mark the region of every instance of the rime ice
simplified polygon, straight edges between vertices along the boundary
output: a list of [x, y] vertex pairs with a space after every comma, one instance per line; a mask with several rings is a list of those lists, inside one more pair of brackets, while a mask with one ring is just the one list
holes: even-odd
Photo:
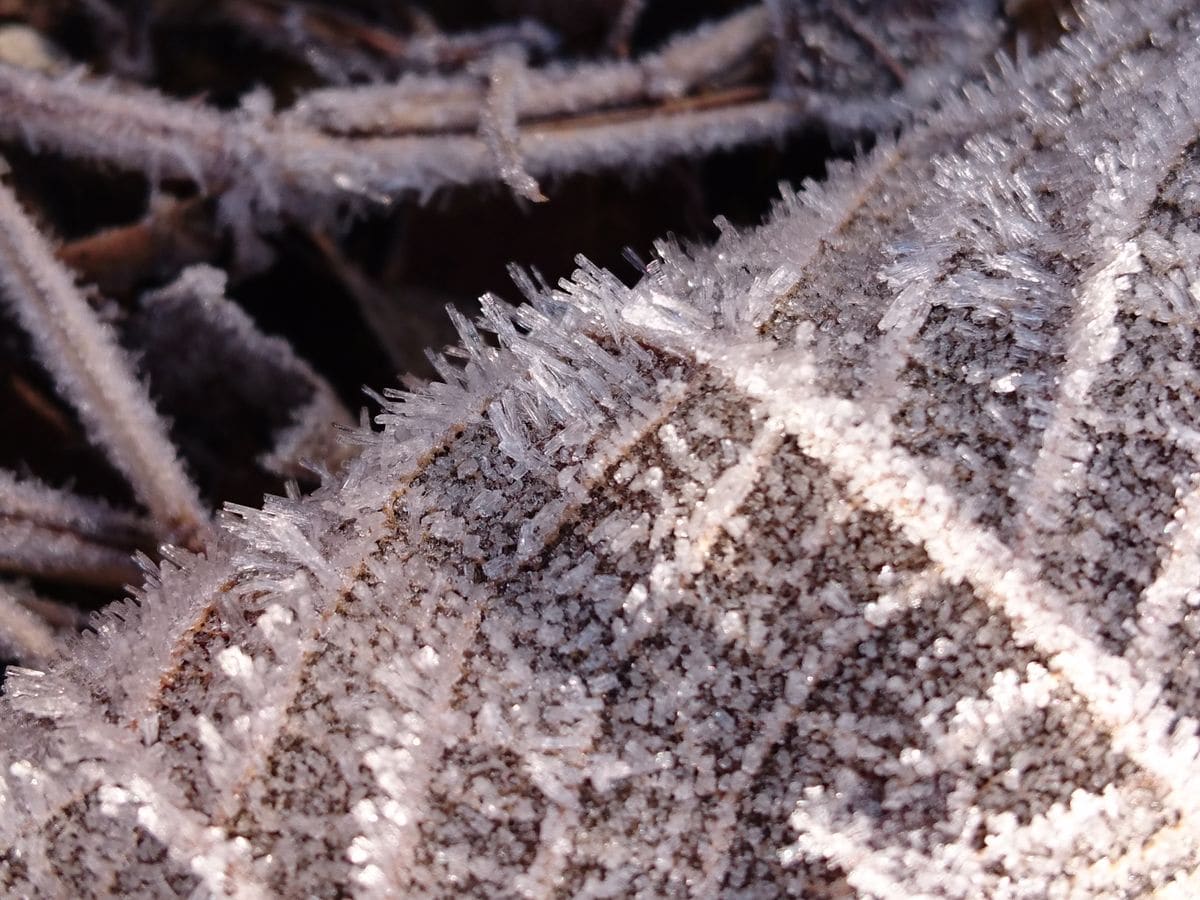
[[768, 224], [690, 254], [669, 246], [635, 289], [586, 264], [557, 291], [536, 290], [515, 310], [488, 299], [479, 324], [461, 322], [462, 349], [440, 364], [445, 383], [391, 397], [380, 419], [385, 429], [339, 483], [306, 500], [273, 500], [260, 512], [239, 510], [205, 559], [179, 555], [139, 598], [99, 618], [95, 634], [47, 672], [19, 671], [6, 695], [2, 879], [11, 894], [477, 896], [1110, 896], [1196, 894], [1200, 853], [1198, 495], [1196, 141], [1200, 128], [1200, 22], [1188, 3], [1089, 9], [1089, 27], [1059, 50], [957, 95], [902, 137], [782, 201]]

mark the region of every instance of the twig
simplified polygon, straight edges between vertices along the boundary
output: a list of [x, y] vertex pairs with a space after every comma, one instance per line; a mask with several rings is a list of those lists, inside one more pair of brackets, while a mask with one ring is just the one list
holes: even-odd
[[74, 434], [75, 430], [72, 424], [60, 408], [39, 389], [17, 374], [11, 374], [9, 381], [10, 387], [20, 401], [61, 436], [69, 436]]
[[45, 239], [36, 231], [7, 185], [0, 185], [0, 289], [13, 312], [32, 338], [38, 353], [60, 390], [74, 403], [93, 440], [107, 451], [114, 465], [127, 477], [141, 501], [146, 504], [163, 538], [183, 542], [195, 539], [205, 528], [209, 516], [184, 470], [144, 387], [138, 382], [110, 327], [100, 320], [74, 284], [71, 274], [59, 263]]
[[82, 538], [133, 551], [151, 542], [151, 532], [145, 519], [133, 513], [120, 511], [101, 501], [86, 499], [70, 492], [54, 488], [32, 479], [20, 479], [0, 469], [0, 516], [22, 519], [42, 527], [73, 532]]
[[119, 511], [100, 501], [87, 499], [31, 480], [21, 480], [0, 470], [0, 570], [19, 575], [49, 578], [116, 589], [137, 578], [138, 571], [132, 559], [134, 551], [153, 547], [152, 531], [145, 520], [130, 513]]
[[11, 585], [0, 583], [0, 649], [8, 653], [21, 665], [42, 665], [58, 655], [60, 645], [58, 637], [49, 623], [29, 607], [25, 591], [20, 590]]
[[[547, 67], [526, 72], [514, 107], [519, 122], [575, 115], [610, 107], [649, 103], [688, 93], [707, 80], [718, 78], [767, 42], [769, 17], [757, 6], [673, 40], [661, 50], [635, 62], [624, 61]], [[486, 88], [476, 78], [462, 77], [454, 79], [411, 76], [394, 84], [342, 89], [329, 88], [311, 92], [282, 116], [285, 120], [336, 134], [377, 136], [476, 129], [486, 110]]]
[[630, 57], [632, 39], [638, 23], [646, 5], [647, 0], [622, 0], [620, 8], [614, 22], [608, 41], [609, 50], [620, 58], [624, 59]]
[[[309, 221], [332, 213], [331, 204], [381, 202], [402, 195], [428, 196], [442, 186], [495, 181], [495, 161], [485, 142], [470, 134], [351, 139], [316, 132], [293, 119], [222, 113], [140, 90], [118, 90], [101, 82], [49, 78], [0, 65], [0, 137], [26, 140], [36, 147], [48, 147], [69, 156], [107, 162], [147, 174], [153, 180], [180, 178], [195, 182], [208, 192], [223, 192], [225, 221], [246, 234], [268, 227], [284, 213]], [[783, 101], [748, 102], [735, 93], [727, 106], [664, 115], [665, 108], [652, 106], [635, 111], [624, 121], [569, 128], [569, 119], [545, 124], [564, 126], [552, 129], [534, 123], [522, 130], [522, 153], [527, 171], [535, 177], [599, 168], [643, 168], [671, 156], [705, 152], [777, 138], [809, 120], [794, 104]]]
[[17, 576], [38, 578], [111, 590], [120, 590], [123, 586], [139, 582], [141, 575], [128, 551], [80, 538], [69, 532], [39, 527], [31, 523], [0, 516], [0, 571]]
[[488, 86], [483, 113], [480, 118], [479, 132], [495, 158], [500, 178], [514, 193], [538, 204], [547, 200], [536, 180], [525, 169], [521, 156], [517, 109], [527, 73], [523, 61], [512, 54], [500, 53], [492, 60], [487, 73]]

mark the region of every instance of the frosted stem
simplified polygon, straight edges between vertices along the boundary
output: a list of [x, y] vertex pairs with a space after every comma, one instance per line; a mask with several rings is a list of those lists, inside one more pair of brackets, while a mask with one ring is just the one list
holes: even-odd
[[632, 38], [645, 7], [647, 0], [623, 0], [612, 27], [609, 37], [608, 43], [610, 51], [623, 58], [629, 56]]
[[22, 575], [46, 577], [107, 587], [118, 587], [137, 578], [138, 570], [130, 557], [135, 550], [152, 546], [149, 525], [140, 517], [116, 510], [101, 502], [87, 499], [29, 480], [19, 480], [0, 470], [0, 570]]
[[13, 656], [19, 664], [36, 666], [47, 662], [58, 654], [59, 640], [50, 625], [24, 603], [22, 595], [8, 585], [0, 584], [0, 649]]
[[536, 180], [527, 172], [521, 159], [520, 140], [517, 111], [518, 99], [523, 89], [525, 70], [523, 61], [511, 53], [499, 53], [492, 61], [488, 75], [488, 87], [484, 109], [480, 119], [480, 134], [495, 158], [501, 180], [517, 194], [533, 202], [543, 202], [547, 200]]
[[101, 501], [87, 499], [67, 491], [56, 489], [32, 479], [18, 479], [10, 473], [0, 470], [0, 516], [22, 519], [47, 528], [70, 531], [80, 536], [111, 544], [135, 547], [149, 538], [149, 532], [145, 520], [134, 514], [118, 510]]
[[[226, 219], [263, 229], [281, 213], [310, 221], [332, 202], [385, 202], [398, 196], [427, 196], [445, 186], [496, 181], [495, 157], [485, 141], [470, 134], [439, 134], [385, 138], [355, 139], [325, 134], [294, 118], [223, 113], [156, 95], [73, 78], [50, 78], [0, 64], [0, 102], [7, 114], [0, 118], [0, 137], [54, 150], [67, 156], [105, 162], [147, 174], [150, 179], [179, 178], [195, 182], [204, 192], [227, 192]], [[701, 153], [779, 138], [810, 119], [790, 102], [763, 100], [762, 89], [748, 86], [639, 109], [540, 122], [521, 129], [522, 161], [534, 177], [591, 169], [644, 168], [673, 156]], [[445, 115], [450, 100], [437, 104], [439, 117]], [[470, 122], [478, 123], [479, 105], [476, 101]]]
[[30, 333], [38, 354], [62, 392], [74, 404], [92, 439], [107, 452], [114, 465], [128, 478], [138, 496], [150, 512], [161, 536], [180, 543], [194, 538], [204, 530], [209, 516], [169, 440], [165, 425], [154, 410], [144, 386], [139, 383], [110, 326], [101, 321], [78, 290], [70, 273], [59, 263], [47, 241], [37, 232], [8, 186], [0, 185], [0, 289], [19, 322]]
[[[671, 41], [661, 50], [633, 62], [621, 61], [548, 67], [524, 72], [521, 90], [513, 102], [516, 120], [524, 121], [588, 113], [607, 108], [647, 102], [686, 94], [704, 81], [726, 73], [768, 39], [767, 17], [762, 8], [756, 6]], [[393, 84], [323, 89], [310, 92], [281, 117], [286, 121], [336, 134], [389, 135], [478, 128], [487, 111], [487, 92], [477, 79], [468, 77], [444, 78], [424, 76], [402, 78]]]

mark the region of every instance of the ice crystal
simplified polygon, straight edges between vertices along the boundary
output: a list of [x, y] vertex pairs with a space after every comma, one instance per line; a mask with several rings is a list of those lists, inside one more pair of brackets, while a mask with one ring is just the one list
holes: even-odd
[[516, 309], [486, 298], [479, 322], [458, 321], [462, 345], [438, 364], [444, 381], [390, 396], [366, 451], [315, 496], [232, 510], [202, 557], [176, 551], [136, 599], [111, 609], [57, 662], [10, 676], [5, 715], [0, 877], [11, 895], [356, 896], [1194, 896], [1200, 887], [1199, 596], [1197, 149], [1200, 132], [1200, 16], [1188, 2], [1088, 6], [1084, 27], [1061, 48], [963, 89], [897, 139], [782, 200], [768, 223], [690, 253], [667, 245], [635, 288], [586, 263], [555, 291], [522, 277], [529, 301]]

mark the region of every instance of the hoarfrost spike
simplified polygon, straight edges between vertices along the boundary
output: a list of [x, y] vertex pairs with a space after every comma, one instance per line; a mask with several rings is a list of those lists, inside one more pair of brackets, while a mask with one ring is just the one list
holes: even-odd
[[[1200, 870], [1200, 627], [1196, 599], [1199, 347], [1200, 15], [1190, 1], [1085, 6], [1084, 26], [1058, 49], [968, 86], [854, 164], [783, 198], [762, 228], [724, 232], [712, 248], [664, 246], [634, 288], [586, 262], [556, 291], [522, 278], [529, 305], [513, 308], [486, 297], [479, 323], [456, 322], [464, 346], [439, 359], [447, 381], [389, 393], [362, 455], [314, 495], [232, 510], [203, 559], [180, 553], [47, 669], [18, 669], [0, 706], [6, 738], [0, 786], [0, 882], [11, 895], [356, 896], [1191, 896]], [[867, 22], [847, 3], [857, 54], [883, 58], [894, 21]], [[522, 136], [522, 157], [535, 173], [539, 147]], [[804, 4], [772, 4], [785, 19]]]

